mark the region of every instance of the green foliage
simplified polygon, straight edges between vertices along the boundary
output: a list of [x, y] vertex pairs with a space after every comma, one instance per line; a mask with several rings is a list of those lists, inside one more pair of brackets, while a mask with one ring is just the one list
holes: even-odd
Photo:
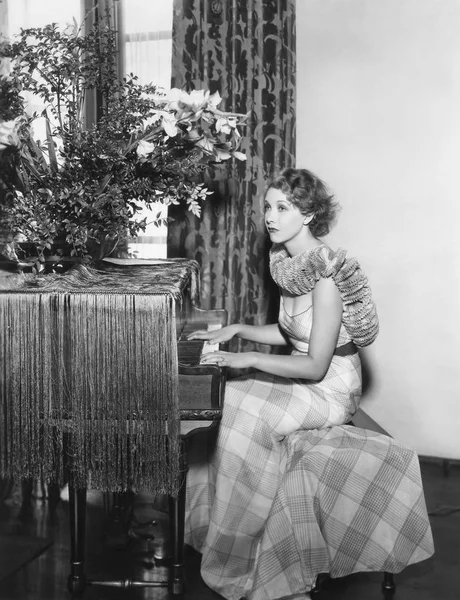
[[14, 83], [8, 78], [0, 75], [0, 121], [10, 121], [24, 113], [24, 102], [19, 93], [20, 91]]
[[[11, 70], [9, 77], [0, 77], [0, 89], [5, 91], [9, 104], [0, 105], [0, 184], [3, 225], [7, 227], [11, 239], [32, 242], [37, 249], [39, 260], [59, 239], [67, 244], [71, 255], [86, 258], [97, 248], [99, 257], [112, 250], [121, 240], [137, 235], [146, 225], [136, 217], [143, 203], [183, 204], [196, 215], [209, 192], [199, 181], [199, 175], [210, 163], [235, 158], [242, 161], [246, 157], [238, 151], [240, 140], [239, 125], [245, 121], [245, 116], [219, 111], [220, 97], [201, 90], [187, 94], [178, 90], [163, 92], [152, 85], [140, 85], [133, 74], [120, 81], [117, 76], [115, 33], [102, 18], [85, 36], [77, 23], [61, 32], [56, 24], [22, 30], [14, 42], [0, 46], [0, 58], [10, 58]], [[84, 109], [87, 95], [96, 89], [103, 110], [98, 122], [88, 127], [84, 127]], [[41, 99], [46, 107], [41, 115], [26, 116], [23, 106], [22, 91], [28, 91]], [[34, 140], [33, 122], [41, 116], [46, 121], [46, 139]]]

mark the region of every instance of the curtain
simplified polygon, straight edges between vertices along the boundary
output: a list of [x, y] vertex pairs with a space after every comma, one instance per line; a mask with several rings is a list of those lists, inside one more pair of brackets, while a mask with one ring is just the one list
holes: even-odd
[[[247, 154], [247, 162], [232, 161], [209, 171], [206, 176], [208, 187], [214, 191], [205, 204], [201, 218], [171, 210], [170, 215], [174, 220], [168, 227], [168, 255], [194, 258], [201, 264], [201, 299], [203, 308], [225, 308], [229, 314], [229, 322], [244, 322], [257, 325], [276, 320], [278, 293], [271, 280], [268, 268], [268, 242], [263, 223], [264, 193], [267, 177], [278, 171], [295, 163], [295, 0], [254, 0], [240, 1], [175, 0], [173, 24], [172, 86], [186, 90], [207, 89], [212, 93], [218, 91], [223, 99], [220, 109], [250, 114], [243, 136], [242, 150]], [[231, 350], [251, 349], [252, 345], [237, 340]]]

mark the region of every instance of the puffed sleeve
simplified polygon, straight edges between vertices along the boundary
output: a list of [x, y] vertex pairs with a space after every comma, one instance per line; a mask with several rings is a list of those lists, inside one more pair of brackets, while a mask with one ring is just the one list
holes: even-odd
[[375, 304], [372, 297], [372, 293], [366, 276], [355, 258], [348, 258], [345, 250], [341, 248], [335, 251], [323, 245], [310, 251], [296, 255], [292, 257], [287, 257], [284, 249], [275, 246], [271, 251], [270, 260], [270, 267], [273, 278], [280, 287], [295, 295], [300, 295], [310, 292], [315, 286], [319, 279], [332, 277], [339, 291], [343, 304], [344, 310], [342, 319], [344, 327], [356, 345], [362, 347], [369, 345], [375, 340], [379, 331], [379, 321]]

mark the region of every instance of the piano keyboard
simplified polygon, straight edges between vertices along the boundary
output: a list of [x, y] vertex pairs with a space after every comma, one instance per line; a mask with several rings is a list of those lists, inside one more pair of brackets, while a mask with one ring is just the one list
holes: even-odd
[[[205, 354], [218, 351], [220, 349], [220, 345], [217, 343], [213, 343], [207, 340], [205, 340], [203, 346], [201, 356]], [[207, 330], [210, 331], [214, 331], [222, 328], [222, 324], [208, 324]], [[201, 357], [200, 358], [200, 363], [201, 361]]]
[[217, 343], [210, 343], [209, 341], [205, 341], [203, 345], [202, 352], [201, 351], [200, 363], [201, 361], [201, 357], [205, 354], [218, 351], [219, 349], [219, 344]]
[[227, 369], [215, 363], [201, 363], [201, 357], [205, 353], [227, 348], [227, 343], [218, 344], [203, 340], [188, 340], [188, 335], [197, 330], [206, 330], [210, 331], [219, 329], [227, 324], [227, 312], [221, 309], [206, 311], [193, 307], [187, 313], [187, 318], [180, 325], [180, 332], [178, 336], [179, 401], [181, 424], [181, 434], [185, 437], [194, 433], [198, 429], [216, 426], [221, 417], [224, 398]]
[[[177, 344], [178, 348], [178, 360], [179, 364], [193, 366], [201, 364], [201, 359], [204, 354], [217, 351], [219, 350], [219, 344], [211, 342], [207, 340], [197, 340], [179, 339]], [[212, 331], [221, 328], [221, 326], [217, 324], [207, 326], [207, 331]]]

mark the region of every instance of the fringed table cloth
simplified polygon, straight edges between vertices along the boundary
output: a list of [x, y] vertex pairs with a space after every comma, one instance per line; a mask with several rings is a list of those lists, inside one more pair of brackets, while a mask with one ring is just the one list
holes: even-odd
[[191, 288], [196, 293], [198, 263], [186, 260], [174, 260], [146, 266], [106, 266], [102, 269], [93, 269], [79, 265], [63, 275], [32, 276], [22, 275], [13, 278], [7, 289], [0, 289], [0, 475], [14, 479], [31, 478], [63, 484], [69, 474], [73, 487], [112, 491], [143, 489], [175, 496], [178, 492], [180, 443], [176, 325], [176, 313], [183, 305], [184, 293]]

